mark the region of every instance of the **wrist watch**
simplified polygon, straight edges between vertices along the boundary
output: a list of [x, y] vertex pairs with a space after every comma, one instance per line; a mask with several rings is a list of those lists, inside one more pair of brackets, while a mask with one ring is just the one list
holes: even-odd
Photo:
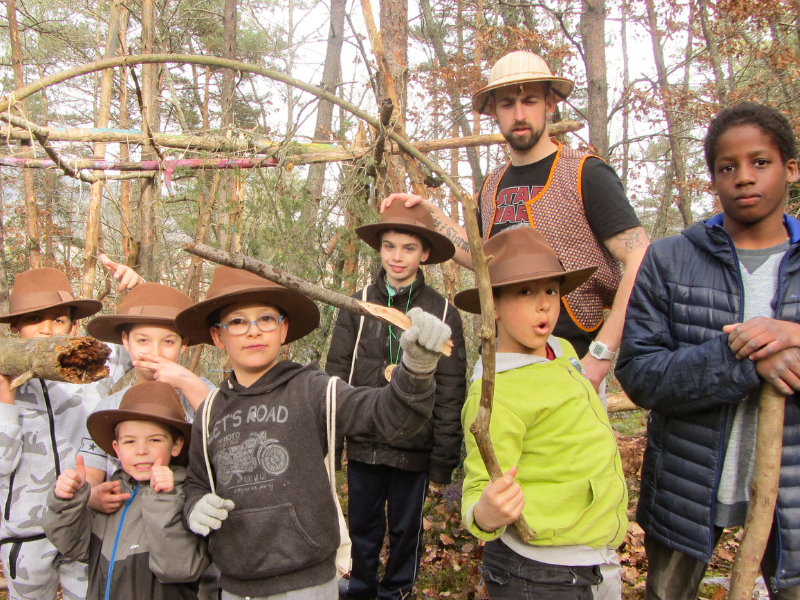
[[616, 358], [619, 352], [613, 352], [603, 343], [599, 341], [594, 341], [589, 345], [588, 354], [599, 360], [612, 360]]

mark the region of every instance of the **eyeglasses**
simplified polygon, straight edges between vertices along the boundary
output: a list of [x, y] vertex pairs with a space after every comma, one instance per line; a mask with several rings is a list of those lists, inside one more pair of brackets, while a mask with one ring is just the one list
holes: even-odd
[[277, 329], [284, 317], [282, 315], [277, 317], [269, 314], [262, 314], [254, 321], [250, 321], [243, 317], [234, 317], [224, 324], [218, 322], [215, 326], [227, 329], [230, 334], [236, 336], [244, 335], [249, 331], [251, 326], [254, 325], [261, 331], [265, 333], [271, 332]]

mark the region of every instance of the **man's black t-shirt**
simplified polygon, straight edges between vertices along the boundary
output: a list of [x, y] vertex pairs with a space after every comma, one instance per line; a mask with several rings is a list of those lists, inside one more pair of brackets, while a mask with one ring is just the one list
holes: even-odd
[[[581, 180], [581, 188], [586, 216], [591, 229], [601, 243], [619, 232], [640, 226], [640, 222], [627, 198], [621, 182], [614, 169], [600, 159], [589, 157], [584, 161]], [[546, 184], [555, 159], [556, 152], [537, 162], [521, 166], [509, 166], [498, 186], [497, 207], [490, 236], [519, 223], [529, 223], [525, 203], [540, 193]], [[579, 356], [586, 355], [590, 342], [595, 338], [597, 331], [587, 332], [576, 325], [570, 317], [563, 303], [554, 334], [568, 340], [574, 347]], [[483, 235], [479, 206], [478, 223]]]

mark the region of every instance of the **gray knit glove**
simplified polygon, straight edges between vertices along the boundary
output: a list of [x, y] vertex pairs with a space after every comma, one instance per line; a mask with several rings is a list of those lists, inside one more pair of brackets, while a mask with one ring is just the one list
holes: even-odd
[[211, 530], [216, 530], [220, 528], [223, 521], [227, 518], [230, 511], [232, 511], [235, 505], [233, 501], [228, 499], [224, 499], [212, 493], [208, 493], [199, 500], [192, 509], [188, 519], [189, 530], [197, 534], [203, 536], [207, 536]]
[[445, 342], [450, 338], [451, 328], [437, 317], [425, 312], [420, 307], [414, 307], [407, 313], [412, 322], [411, 327], [403, 333], [400, 339], [400, 344], [404, 352], [402, 361], [408, 370], [417, 374], [425, 374], [433, 372], [441, 355], [441, 350]]

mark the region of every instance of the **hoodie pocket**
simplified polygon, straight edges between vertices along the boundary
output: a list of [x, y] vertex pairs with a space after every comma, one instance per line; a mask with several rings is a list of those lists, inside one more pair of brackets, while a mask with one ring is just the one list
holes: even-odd
[[266, 508], [248, 509], [232, 512], [224, 522], [221, 528], [212, 535], [209, 541], [209, 550], [213, 561], [224, 575], [234, 578], [249, 579], [266, 577], [293, 572], [320, 562], [323, 558], [321, 548], [305, 531], [298, 520], [294, 505], [288, 503]]

